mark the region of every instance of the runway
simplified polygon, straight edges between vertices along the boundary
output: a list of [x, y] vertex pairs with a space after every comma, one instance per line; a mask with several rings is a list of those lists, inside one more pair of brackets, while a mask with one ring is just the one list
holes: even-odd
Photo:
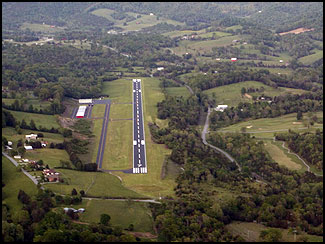
[[141, 79], [133, 79], [132, 84], [133, 82], [133, 93], [132, 91], [133, 97], [133, 166], [132, 173], [147, 173], [147, 166], [146, 155], [145, 140], [144, 127], [142, 98], [141, 83]]

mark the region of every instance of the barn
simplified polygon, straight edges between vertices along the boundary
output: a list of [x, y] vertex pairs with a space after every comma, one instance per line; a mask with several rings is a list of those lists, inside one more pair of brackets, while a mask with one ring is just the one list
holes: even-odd
[[79, 106], [78, 113], [77, 111], [76, 117], [79, 118], [84, 118], [85, 113], [87, 106]]

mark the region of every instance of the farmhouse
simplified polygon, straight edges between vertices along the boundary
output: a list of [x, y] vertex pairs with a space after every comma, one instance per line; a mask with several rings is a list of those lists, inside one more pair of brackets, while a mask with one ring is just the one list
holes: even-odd
[[215, 109], [214, 107], [215, 111], [219, 111], [223, 112], [227, 107], [228, 109], [228, 105], [218, 105]]
[[60, 174], [53, 169], [44, 169], [43, 172], [43, 174], [48, 181], [51, 182], [59, 181], [60, 178], [59, 177]]
[[77, 111], [76, 117], [79, 118], [84, 118], [85, 113], [86, 109], [86, 106], [79, 106], [78, 113]]
[[36, 135], [38, 134], [29, 134], [31, 135], [27, 135], [25, 136], [28, 141], [31, 139], [32, 139], [36, 140], [38, 136]]

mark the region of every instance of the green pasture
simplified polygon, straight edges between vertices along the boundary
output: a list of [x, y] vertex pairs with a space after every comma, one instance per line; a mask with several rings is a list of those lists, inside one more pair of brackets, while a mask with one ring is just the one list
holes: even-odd
[[218, 47], [225, 46], [229, 45], [233, 43], [232, 41], [235, 40], [241, 40], [242, 37], [239, 35], [233, 35], [229, 36], [226, 36], [219, 38], [215, 40], [199, 41], [194, 41], [189, 44], [189, 47], [198, 51], [211, 51], [213, 47]]
[[248, 98], [247, 96], [241, 95], [241, 90], [244, 86], [246, 88], [250, 87], [257, 88], [264, 87], [264, 91], [256, 93], [249, 93], [250, 96], [256, 95], [254, 96], [265, 94], [263, 95], [274, 97], [272, 96], [277, 96], [282, 94], [293, 93], [299, 94], [303, 93], [303, 90], [297, 89], [284, 88], [280, 87], [276, 89], [266, 85], [260, 82], [254, 81], [247, 81], [221, 86], [202, 91], [211, 97], [214, 92], [216, 96], [216, 100], [217, 104], [225, 104], [229, 106], [237, 106], [241, 102], [253, 102], [252, 98]]
[[20, 111], [6, 110], [8, 111], [14, 116], [16, 120], [20, 122], [21, 122], [23, 118], [29, 126], [30, 121], [33, 119], [37, 127], [41, 126], [46, 128], [51, 129], [52, 127], [56, 128], [60, 128], [60, 127], [55, 116], [56, 115], [50, 115], [33, 113], [21, 112]]
[[25, 139], [26, 141], [25, 135], [33, 133], [33, 134], [42, 133], [43, 133], [44, 137], [45, 138], [41, 138], [42, 140], [47, 141], [50, 143], [52, 142], [55, 143], [62, 143], [64, 139], [64, 138], [61, 134], [42, 132], [22, 129], [22, 134], [19, 135], [13, 127], [4, 127], [6, 128], [2, 128], [2, 135], [6, 137], [6, 138], [14, 143], [15, 146], [19, 139], [22, 139], [24, 143]]
[[229, 30], [234, 30], [234, 31], [238, 29], [242, 29], [242, 26], [240, 25], [233, 25], [235, 26], [231, 26], [224, 29], [228, 31]]
[[123, 185], [117, 177], [108, 173], [98, 172], [88, 172], [72, 170], [64, 169], [57, 169], [56, 171], [61, 173], [61, 175], [65, 182], [64, 183], [50, 184], [44, 184], [45, 187], [52, 190], [57, 193], [70, 195], [73, 188], [74, 188], [79, 192], [80, 190], [84, 190], [88, 196], [99, 197], [104, 197], [127, 198], [140, 198], [144, 196], [126, 188]]
[[17, 169], [6, 157], [2, 156], [2, 182], [6, 184], [2, 189], [2, 204], [6, 203], [9, 208], [10, 213], [13, 214], [18, 211], [23, 207], [23, 204], [19, 201], [17, 197], [20, 189], [24, 191], [31, 197], [37, 195], [37, 188], [35, 184], [25, 175], [21, 172], [17, 172]]
[[[161, 172], [165, 156], [170, 154], [170, 150], [166, 149], [165, 145], [160, 145], [153, 142], [150, 136], [150, 133], [148, 125], [149, 122], [155, 122], [162, 127], [168, 122], [157, 119], [157, 109], [156, 104], [164, 99], [164, 95], [159, 86], [160, 81], [156, 78], [140, 77], [133, 77], [136, 78], [140, 78], [142, 81], [143, 109], [145, 133], [146, 145], [146, 154], [148, 174], [125, 174], [121, 172], [114, 172], [114, 174], [119, 175], [122, 179], [125, 186], [139, 193], [152, 197], [156, 197], [174, 194], [173, 189], [175, 184], [174, 180], [169, 179], [161, 180]], [[132, 152], [132, 145], [131, 147], [131, 154]]]
[[[60, 160], [66, 161], [70, 161], [68, 153], [65, 150], [48, 148], [44, 148], [40, 149], [35, 149], [28, 151], [25, 152], [24, 157], [25, 158], [32, 160], [38, 161], [39, 160], [43, 160], [44, 164], [44, 165], [48, 164], [50, 168], [59, 167], [61, 167]], [[71, 163], [71, 167], [74, 168], [73, 164]]]
[[[294, 160], [287, 154], [282, 150], [280, 149], [281, 147], [282, 142], [275, 142], [265, 140], [264, 142], [264, 146], [266, 150], [274, 161], [278, 163], [280, 165], [282, 165], [286, 167], [291, 170], [295, 170], [299, 171], [301, 170], [305, 171], [306, 167], [301, 165], [302, 163], [303, 162], [298, 163]], [[291, 156], [295, 157], [294, 155]]]
[[132, 79], [127, 79], [121, 78], [123, 79], [119, 79], [112, 81], [108, 82], [104, 82], [103, 85], [102, 94], [104, 94], [109, 95], [109, 99], [114, 103], [131, 103], [132, 101]]
[[[27, 107], [28, 109], [29, 105], [33, 105], [34, 110], [36, 107], [39, 111], [41, 109], [43, 110], [51, 106], [49, 101], [41, 101], [38, 99], [28, 99], [26, 105], [27, 105], [26, 109]], [[8, 98], [2, 98], [2, 103], [3, 101], [6, 105], [10, 105], [13, 104], [16, 99]], [[20, 103], [20, 99], [18, 98], [17, 99]]]
[[105, 169], [115, 170], [128, 169], [132, 168], [133, 152], [133, 125], [131, 120], [122, 120], [120, 121], [110, 121], [108, 125], [107, 135], [106, 139], [104, 155], [103, 156], [102, 168]]
[[182, 87], [167, 87], [166, 89], [166, 93], [171, 96], [183, 96], [185, 98], [189, 97], [191, 95], [189, 91], [185, 86], [180, 86]]
[[121, 201], [97, 199], [90, 200], [84, 199], [82, 203], [74, 206], [80, 208], [85, 208], [86, 211], [80, 215], [80, 221], [84, 222], [93, 223], [99, 223], [101, 214], [107, 214], [111, 217], [110, 222], [113, 226], [119, 226], [124, 229], [128, 228], [130, 224], [134, 224], [134, 231], [141, 232], [153, 232], [152, 225], [153, 227], [153, 222], [151, 216], [151, 212], [147, 206], [147, 203], [130, 201]]
[[92, 118], [96, 117], [101, 118], [103, 118], [105, 113], [105, 106], [107, 105], [103, 104], [95, 104], [92, 109], [91, 116]]
[[[150, 16], [152, 15], [149, 15], [141, 14], [141, 17], [135, 20], [126, 23], [128, 24], [125, 27], [123, 24], [119, 24], [115, 26], [122, 28], [127, 31], [135, 31], [140, 30], [147, 27], [153, 26], [160, 23], [165, 23], [175, 25], [184, 25], [183, 23], [176, 21], [168, 19], [161, 17], [160, 16], [158, 21], [156, 15]], [[132, 13], [131, 12], [127, 12], [127, 14], [132, 15]], [[139, 15], [135, 13], [134, 13], [134, 15]], [[124, 20], [123, 23], [125, 22]]]
[[276, 68], [260, 67], [253, 67], [253, 69], [258, 70], [265, 69], [269, 71], [271, 73], [276, 74], [281, 73], [279, 74], [291, 75], [294, 71], [292, 69], [288, 68]]
[[169, 36], [171, 38], [179, 37], [181, 36], [195, 34], [199, 35], [200, 34], [204, 34], [205, 32], [205, 30], [193, 31], [195, 30], [174, 30], [176, 31], [167, 32], [162, 34], [162, 35], [167, 36]]
[[59, 27], [55, 26], [56, 27], [52, 28], [51, 25], [45, 24], [44, 25], [42, 24], [30, 23], [24, 22], [20, 27], [20, 29], [24, 30], [29, 29], [32, 31], [37, 32], [54, 33], [64, 31], [64, 29], [63, 27]]
[[214, 36], [217, 38], [227, 36], [231, 36], [231, 34], [229, 33], [218, 31], [216, 31], [212, 32], [208, 32], [197, 35], [203, 38], [210, 38]]
[[[120, 104], [114, 103], [116, 104], [111, 104], [110, 112], [109, 117], [110, 120], [127, 119], [132, 119], [133, 115], [132, 110], [132, 104]], [[132, 96], [132, 94], [129, 95]]]
[[[288, 150], [282, 147], [283, 143], [282, 141], [268, 141], [264, 140], [264, 144], [266, 149], [274, 161], [276, 161], [279, 165], [283, 165], [290, 169], [291, 170], [296, 170], [300, 172], [303, 172], [307, 170], [306, 166], [296, 155], [292, 154], [291, 155], [292, 151], [290, 150], [291, 153], [288, 153]], [[310, 167], [311, 172], [322, 175], [324, 173], [312, 165], [307, 163]], [[286, 142], [284, 147], [288, 148], [288, 146]]]
[[317, 49], [313, 51], [316, 53], [306, 56], [302, 57], [298, 59], [299, 61], [300, 62], [306, 65], [309, 65], [322, 58], [323, 58], [323, 50], [319, 50]]
[[[271, 227], [267, 227], [261, 224], [250, 222], [243, 222], [235, 221], [230, 224], [226, 225], [227, 230], [233, 234], [234, 235], [239, 235], [244, 238], [247, 242], [258, 242], [260, 241], [259, 236], [261, 231], [264, 230], [268, 229]], [[310, 235], [304, 232], [300, 232], [302, 233], [296, 235], [296, 241], [297, 239], [298, 241], [301, 236], [307, 236], [308, 240], [308, 242], [323, 242], [323, 238], [322, 236]], [[288, 229], [275, 228], [282, 232], [282, 242], [294, 242], [294, 237], [293, 233], [290, 233]]]
[[[218, 130], [220, 132], [240, 132], [242, 127], [246, 127], [246, 132], [255, 132], [253, 133], [249, 133], [257, 138], [273, 138], [275, 132], [284, 132], [290, 129], [299, 132], [311, 131], [315, 131], [319, 127], [323, 128], [323, 124], [316, 123], [308, 129], [301, 129], [305, 128], [304, 121], [307, 120], [307, 113], [303, 113], [303, 121], [297, 121], [296, 117], [298, 113], [293, 113], [273, 118], [263, 118], [254, 120], [250, 120], [231, 125]], [[323, 119], [323, 112], [316, 112], [317, 117]]]
[[102, 8], [101, 9], [97, 9], [91, 12], [91, 14], [93, 14], [100, 17], [103, 17], [109, 20], [110, 21], [114, 22], [116, 24], [120, 24], [126, 21], [124, 20], [126, 19], [122, 20], [117, 20], [112, 17], [111, 14], [112, 14], [116, 11], [110, 9]]

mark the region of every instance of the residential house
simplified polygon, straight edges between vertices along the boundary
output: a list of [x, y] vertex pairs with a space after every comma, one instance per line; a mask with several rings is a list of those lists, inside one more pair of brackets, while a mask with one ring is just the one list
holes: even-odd
[[23, 147], [27, 150], [33, 150], [33, 147], [31, 146], [25, 146]]
[[59, 175], [61, 174], [57, 172], [53, 169], [44, 169], [43, 172], [43, 174], [48, 181], [51, 182], [59, 181], [60, 179]]
[[223, 112], [227, 107], [228, 109], [228, 105], [218, 105], [215, 109], [214, 107], [215, 111], [219, 111]]

